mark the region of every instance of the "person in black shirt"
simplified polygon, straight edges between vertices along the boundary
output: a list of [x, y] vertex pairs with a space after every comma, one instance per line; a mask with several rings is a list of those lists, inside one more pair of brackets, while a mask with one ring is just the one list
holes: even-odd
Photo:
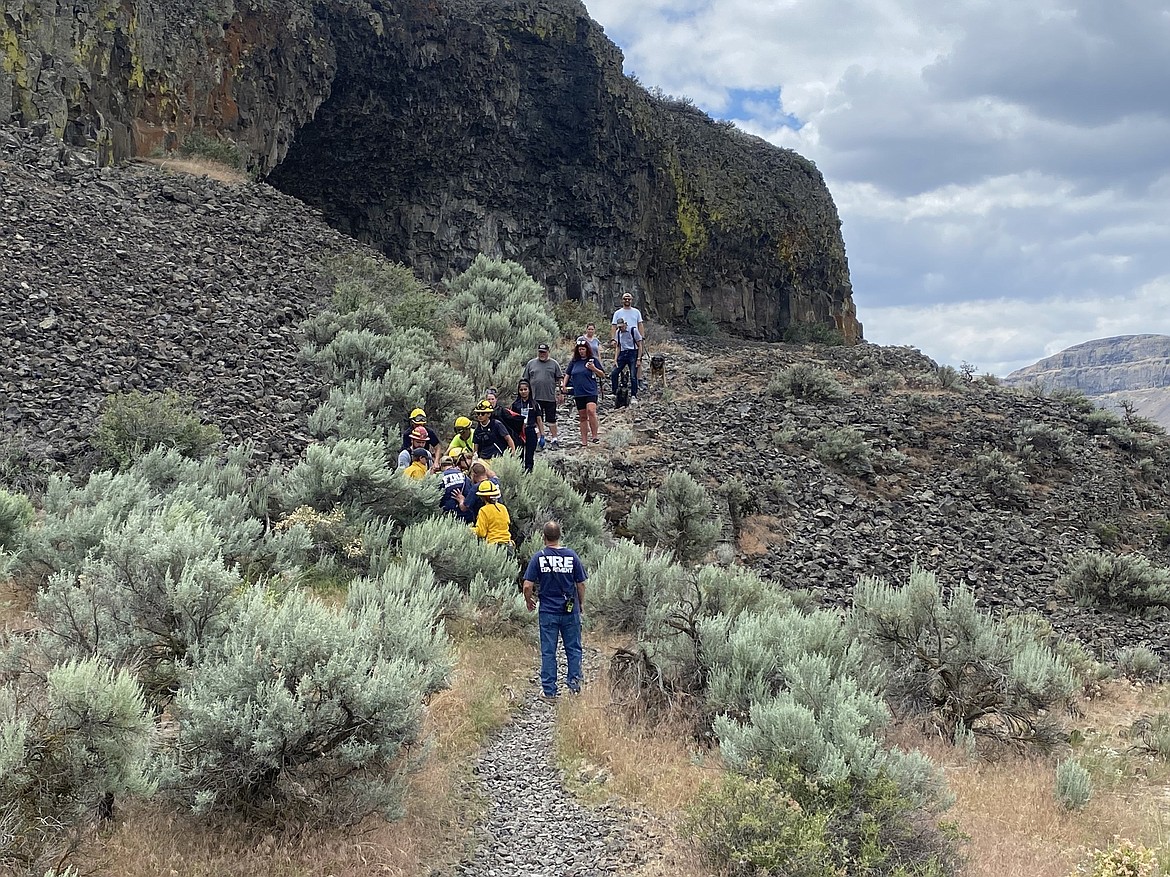
[[492, 417], [493, 412], [492, 405], [486, 400], [482, 400], [473, 411], [473, 418], [476, 423], [473, 433], [473, 442], [477, 457], [486, 460], [495, 457], [515, 448], [515, 443], [507, 427]]
[[538, 442], [539, 431], [538, 420], [541, 415], [541, 409], [532, 397], [530, 383], [523, 379], [518, 382], [517, 389], [517, 397], [510, 406], [510, 410], [516, 413], [522, 424], [521, 434], [524, 445], [524, 453], [523, 458], [525, 471], [531, 472], [534, 464], [534, 457]]

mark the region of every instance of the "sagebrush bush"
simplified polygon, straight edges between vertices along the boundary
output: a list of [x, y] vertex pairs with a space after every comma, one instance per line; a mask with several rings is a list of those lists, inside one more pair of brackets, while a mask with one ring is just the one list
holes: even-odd
[[972, 474], [982, 485], [997, 503], [1008, 506], [1018, 506], [1027, 502], [1029, 495], [1027, 478], [1019, 464], [1008, 455], [997, 449], [990, 449], [976, 456], [969, 468]]
[[117, 796], [150, 793], [151, 787], [143, 772], [150, 745], [151, 724], [141, 692], [130, 674], [91, 660], [66, 663], [49, 670], [43, 683], [30, 682], [19, 689], [11, 686], [0, 689], [0, 871], [40, 876], [50, 868], [63, 868], [95, 816], [108, 812]]
[[799, 344], [819, 344], [827, 346], [844, 346], [844, 337], [836, 327], [823, 323], [798, 323], [790, 325], [784, 330], [783, 339], [786, 343]]
[[559, 338], [573, 339], [584, 333], [586, 326], [592, 322], [595, 326], [599, 337], [607, 338], [610, 324], [610, 316], [602, 313], [597, 304], [590, 299], [572, 300], [567, 299], [557, 303], [553, 310], [553, 315], [559, 330]]
[[870, 446], [859, 431], [850, 427], [821, 429], [813, 436], [815, 453], [822, 462], [846, 474], [862, 477], [872, 476], [874, 472]]
[[1015, 450], [1020, 459], [1031, 467], [1050, 467], [1064, 465], [1071, 461], [1074, 451], [1072, 437], [1067, 431], [1052, 425], [1030, 420], [1022, 420], [1017, 425], [1015, 431]]
[[1066, 405], [1078, 414], [1083, 415], [1091, 414], [1098, 409], [1094, 402], [1081, 390], [1068, 387], [1057, 387], [1052, 390], [1049, 397]]
[[1149, 614], [1161, 614], [1170, 604], [1170, 570], [1157, 566], [1140, 554], [1115, 554], [1107, 552], [1082, 552], [1071, 559], [1065, 572], [1059, 581], [1077, 601], [1083, 604], [1095, 603], [1123, 610]]
[[12, 551], [16, 549], [23, 535], [34, 518], [34, 508], [28, 498], [20, 494], [15, 494], [0, 488], [0, 551]]
[[193, 130], [184, 137], [178, 149], [179, 154], [185, 157], [200, 157], [239, 170], [245, 169], [247, 162], [244, 154], [236, 142], [197, 130]]
[[174, 705], [183, 743], [166, 778], [169, 787], [198, 812], [230, 810], [255, 818], [322, 818], [351, 823], [376, 810], [390, 816], [399, 812], [405, 753], [418, 739], [424, 697], [444, 686], [451, 662], [446, 637], [434, 622], [441, 598], [434, 591], [418, 589], [370, 600], [368, 593], [340, 612], [297, 590], [275, 605], [272, 594], [255, 587], [240, 598], [226, 635], [195, 654]]
[[162, 708], [177, 688], [179, 669], [192, 650], [223, 635], [235, 594], [241, 586], [240, 573], [226, 565], [217, 533], [205, 522], [172, 515], [155, 516], [134, 511], [119, 529], [107, 531], [94, 553], [75, 570], [56, 573], [35, 597], [35, 612], [40, 623], [30, 644], [35, 646], [40, 662], [59, 663], [99, 657], [113, 666], [133, 673], [154, 708]]
[[372, 516], [385, 518], [405, 526], [429, 516], [438, 508], [439, 488], [431, 479], [416, 480], [401, 477], [387, 459], [397, 452], [389, 450], [383, 441], [342, 439], [331, 445], [313, 444], [306, 449], [305, 457], [274, 484], [273, 491], [285, 509], [291, 510], [304, 505], [325, 513], [340, 505], [352, 510], [360, 521]]
[[710, 310], [693, 307], [686, 312], [686, 320], [689, 331], [696, 335], [706, 337], [714, 335], [718, 332], [718, 325], [712, 316]]
[[850, 630], [871, 654], [871, 660], [886, 673], [886, 691], [889, 697], [933, 723], [950, 738], [959, 727], [978, 735], [1017, 746], [1032, 744], [1048, 747], [1059, 738], [1058, 709], [1067, 705], [1079, 686], [1072, 668], [1026, 625], [1001, 623], [976, 608], [973, 592], [961, 584], [945, 599], [934, 573], [915, 567], [904, 587], [891, 586], [879, 578], [862, 577], [855, 588], [853, 609], [849, 617]]
[[718, 520], [713, 518], [711, 501], [705, 490], [686, 472], [676, 470], [668, 474], [659, 487], [648, 490], [642, 502], [633, 506], [626, 520], [626, 525], [635, 540], [645, 545], [659, 547], [671, 551], [680, 562], [689, 563], [702, 559], [718, 540], [720, 529]]
[[203, 424], [194, 409], [192, 400], [171, 389], [158, 393], [141, 393], [137, 391], [107, 396], [92, 443], [107, 461], [124, 468], [137, 458], [159, 445], [176, 450], [185, 456], [198, 458], [208, 455], [222, 438], [218, 426]]
[[1091, 435], [1104, 435], [1110, 430], [1122, 425], [1122, 421], [1113, 412], [1095, 407], [1090, 410], [1084, 412], [1081, 420]]
[[1157, 678], [1162, 671], [1163, 665], [1161, 658], [1154, 652], [1147, 648], [1139, 646], [1117, 649], [1114, 658], [1114, 663], [1120, 673], [1127, 677], [1134, 679], [1148, 679]]
[[839, 401], [848, 395], [846, 390], [828, 370], [806, 363], [797, 363], [782, 370], [768, 383], [767, 391], [770, 396], [781, 399], [790, 399], [814, 402], [828, 402]]
[[1055, 795], [1059, 803], [1064, 809], [1071, 810], [1082, 809], [1090, 800], [1092, 789], [1090, 774], [1076, 759], [1069, 758], [1058, 762], [1055, 773]]
[[590, 574], [589, 585], [589, 612], [592, 619], [615, 631], [636, 632], [644, 625], [647, 608], [651, 602], [662, 599], [664, 595], [680, 594], [687, 571], [674, 561], [670, 555], [653, 551], [621, 539], [604, 554]]
[[1165, 761], [1170, 761], [1170, 713], [1162, 713], [1143, 715], [1133, 722], [1126, 735], [1131, 741], [1134, 748]]
[[943, 389], [952, 390], [959, 389], [964, 383], [962, 373], [954, 367], [949, 365], [936, 366], [934, 373], [935, 379], [939, 387]]
[[438, 583], [453, 583], [464, 593], [468, 593], [472, 582], [478, 575], [494, 586], [515, 585], [518, 567], [515, 557], [505, 547], [488, 543], [478, 538], [464, 522], [450, 515], [427, 518], [406, 528], [401, 536], [400, 549], [405, 557], [415, 556], [424, 559], [431, 568]]

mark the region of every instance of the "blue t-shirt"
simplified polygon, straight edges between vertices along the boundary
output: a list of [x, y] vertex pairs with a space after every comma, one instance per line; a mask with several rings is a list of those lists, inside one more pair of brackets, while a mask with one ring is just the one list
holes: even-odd
[[571, 361], [566, 372], [569, 379], [571, 392], [574, 397], [593, 396], [598, 396], [598, 386], [597, 377], [588, 367], [587, 363], [591, 363], [601, 370], [603, 365], [596, 359], [592, 357], [588, 360], [575, 360]]
[[534, 554], [529, 562], [524, 580], [539, 583], [539, 613], [544, 614], [565, 614], [570, 611], [567, 606], [572, 603], [571, 613], [580, 614], [580, 606], [577, 597], [577, 584], [586, 580], [587, 576], [582, 561], [572, 549], [545, 546]]

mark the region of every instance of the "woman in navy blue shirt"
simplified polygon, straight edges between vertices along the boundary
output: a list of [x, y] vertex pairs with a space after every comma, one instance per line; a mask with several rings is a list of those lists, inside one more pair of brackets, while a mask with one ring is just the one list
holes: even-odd
[[577, 407], [581, 440], [583, 447], [590, 442], [597, 443], [599, 439], [599, 426], [597, 412], [597, 406], [599, 386], [598, 379], [606, 376], [600, 360], [592, 354], [589, 346], [584, 340], [576, 344], [573, 356], [567, 367], [562, 389], [571, 390]]

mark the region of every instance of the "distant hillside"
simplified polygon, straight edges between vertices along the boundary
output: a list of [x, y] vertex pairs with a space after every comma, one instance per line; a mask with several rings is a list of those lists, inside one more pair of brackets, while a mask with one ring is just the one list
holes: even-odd
[[1080, 390], [1106, 407], [1115, 407], [1123, 400], [1133, 401], [1141, 413], [1170, 428], [1170, 335], [1140, 334], [1099, 339], [1076, 345], [1012, 373], [1006, 378], [1006, 383], [1017, 386], [1037, 382], [1049, 387], [1067, 387]]

